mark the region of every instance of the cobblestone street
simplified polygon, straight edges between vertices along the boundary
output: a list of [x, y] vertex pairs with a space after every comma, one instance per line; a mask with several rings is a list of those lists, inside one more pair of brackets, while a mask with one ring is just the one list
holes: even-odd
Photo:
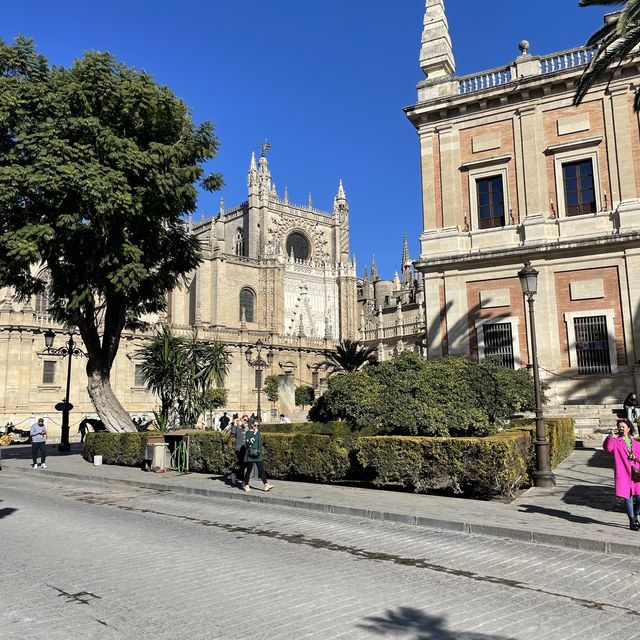
[[89, 485], [36, 472], [32, 476], [4, 471], [0, 507], [2, 522], [0, 637], [7, 639], [160, 638], [380, 638], [481, 640], [540, 638], [638, 638], [638, 601], [640, 562], [633, 558], [574, 550], [266, 505], [182, 496], [150, 489]]

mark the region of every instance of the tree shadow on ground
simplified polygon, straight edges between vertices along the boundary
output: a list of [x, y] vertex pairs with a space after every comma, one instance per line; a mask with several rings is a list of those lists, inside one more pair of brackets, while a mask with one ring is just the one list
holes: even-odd
[[[32, 456], [32, 449], [30, 444], [14, 444], [2, 447], [2, 460], [7, 461], [11, 459], [18, 459], [31, 460]], [[47, 458], [54, 458], [60, 456], [77, 455], [83, 452], [84, 445], [79, 443], [72, 443], [69, 452], [59, 452], [57, 443], [46, 444], [46, 454]]]
[[618, 511], [622, 510], [622, 503], [620, 499], [616, 498], [613, 486], [583, 485], [573, 485], [565, 494], [562, 499], [562, 502], [573, 505], [586, 506], [605, 511]]
[[362, 629], [385, 637], [402, 634], [406, 639], [408, 633], [415, 634], [410, 640], [514, 640], [510, 637], [474, 632], [467, 632], [447, 629], [444, 617], [431, 615], [413, 607], [399, 607], [394, 610], [388, 610], [383, 616], [372, 616], [365, 618], [365, 622], [358, 625]]
[[0, 519], [2, 519], [12, 514], [19, 509], [15, 508], [5, 507], [7, 508], [0, 508]]
[[594, 524], [618, 527], [623, 525], [613, 524], [585, 516], [581, 516], [570, 513], [569, 511], [544, 507], [528, 504], [523, 504], [519, 510], [520, 512], [527, 513], [536, 513], [566, 520], [570, 522], [581, 524]]

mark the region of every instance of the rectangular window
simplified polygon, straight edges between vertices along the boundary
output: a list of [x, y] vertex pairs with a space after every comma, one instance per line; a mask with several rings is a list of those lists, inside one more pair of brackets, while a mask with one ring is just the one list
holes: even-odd
[[46, 385], [50, 385], [55, 384], [56, 361], [48, 361], [43, 361], [42, 380], [42, 384]]
[[504, 367], [514, 369], [515, 365], [512, 331], [512, 326], [508, 321], [507, 323], [483, 324], [484, 340], [484, 357], [495, 356], [499, 357]]
[[499, 227], [505, 226], [505, 213], [503, 182], [502, 177], [498, 175], [476, 180], [477, 209], [478, 213], [478, 225], [480, 229]]
[[594, 183], [593, 164], [592, 159], [588, 159], [579, 161], [566, 163], [562, 164], [563, 182], [564, 190], [566, 215], [570, 216], [596, 212], [596, 204]]
[[134, 387], [144, 387], [145, 383], [143, 373], [143, 364], [135, 364], [134, 375]]
[[609, 339], [605, 314], [597, 316], [579, 317], [574, 318], [576, 353], [579, 374], [588, 374], [611, 373], [609, 346]]

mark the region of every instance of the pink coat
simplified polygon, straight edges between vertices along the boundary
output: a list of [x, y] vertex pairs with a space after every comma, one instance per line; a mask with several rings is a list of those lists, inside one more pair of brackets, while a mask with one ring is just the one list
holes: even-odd
[[[614, 459], [614, 468], [615, 490], [616, 496], [624, 498], [628, 498], [632, 495], [640, 495], [640, 482], [631, 482], [631, 463], [628, 459], [628, 449], [623, 437], [614, 437], [608, 436], [603, 443], [603, 449], [613, 453]], [[638, 468], [640, 459], [640, 443], [632, 438], [632, 451], [638, 460], [632, 464]]]

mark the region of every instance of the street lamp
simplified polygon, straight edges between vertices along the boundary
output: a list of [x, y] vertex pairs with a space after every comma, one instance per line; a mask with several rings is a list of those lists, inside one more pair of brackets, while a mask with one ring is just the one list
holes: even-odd
[[555, 478], [550, 465], [549, 445], [546, 438], [542, 405], [538, 361], [536, 331], [534, 309], [534, 298], [537, 292], [538, 272], [528, 261], [518, 274], [523, 293], [527, 297], [529, 308], [529, 313], [531, 341], [532, 366], [533, 372], [535, 397], [536, 433], [535, 448], [537, 469], [535, 475], [535, 486], [547, 488], [555, 487]]
[[62, 402], [56, 405], [56, 409], [62, 411], [61, 441], [58, 447], [58, 451], [65, 452], [70, 451], [69, 432], [69, 415], [73, 406], [69, 401], [71, 377], [71, 368], [72, 356], [77, 357], [87, 357], [86, 353], [76, 346], [73, 338], [74, 332], [73, 326], [68, 331], [69, 339], [65, 346], [53, 349], [55, 334], [50, 328], [44, 333], [45, 347], [44, 354], [58, 356], [63, 358], [68, 356], [68, 362], [66, 386], [66, 395]]
[[[247, 362], [257, 373], [257, 386], [258, 390], [257, 403], [257, 410], [256, 412], [257, 418], [262, 421], [261, 408], [262, 372], [271, 366], [275, 354], [270, 346], [266, 354], [266, 360], [262, 357], [261, 353], [265, 345], [260, 339], [254, 345], [247, 348], [245, 355]], [[253, 359], [253, 347], [256, 351], [256, 355]]]

